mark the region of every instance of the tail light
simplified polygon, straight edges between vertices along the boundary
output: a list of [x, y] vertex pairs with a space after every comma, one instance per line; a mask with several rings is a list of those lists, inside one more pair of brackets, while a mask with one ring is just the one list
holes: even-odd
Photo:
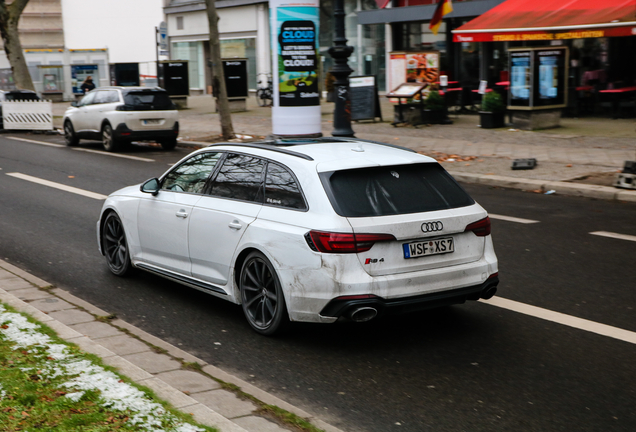
[[489, 217], [480, 220], [476, 222], [470, 224], [465, 228], [465, 232], [472, 231], [475, 235], [480, 236], [486, 236], [491, 234], [491, 223]]
[[336, 233], [316, 231], [312, 230], [305, 235], [308, 244], [312, 250], [327, 253], [358, 253], [368, 251], [376, 242], [396, 240], [394, 236], [389, 234], [366, 234], [344, 233]]

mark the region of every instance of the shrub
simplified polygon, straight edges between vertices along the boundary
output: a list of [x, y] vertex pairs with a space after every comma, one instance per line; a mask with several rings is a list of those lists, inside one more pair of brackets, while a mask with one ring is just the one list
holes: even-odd
[[431, 91], [426, 99], [425, 104], [426, 109], [433, 111], [443, 111], [445, 107], [445, 102], [443, 98], [437, 90]]
[[483, 97], [482, 101], [481, 110], [485, 112], [505, 112], [505, 105], [502, 97], [497, 91], [491, 91], [493, 92], [486, 93]]

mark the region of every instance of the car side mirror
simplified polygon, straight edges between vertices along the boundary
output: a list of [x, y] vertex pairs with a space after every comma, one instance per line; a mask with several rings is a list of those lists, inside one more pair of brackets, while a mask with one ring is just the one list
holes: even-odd
[[159, 191], [161, 187], [159, 180], [156, 178], [152, 178], [143, 183], [140, 188], [141, 192], [145, 193], [149, 193], [153, 195], [154, 196], [158, 195]]
[[76, 101], [72, 101], [70, 105], [73, 107], [78, 107], [78, 102]]

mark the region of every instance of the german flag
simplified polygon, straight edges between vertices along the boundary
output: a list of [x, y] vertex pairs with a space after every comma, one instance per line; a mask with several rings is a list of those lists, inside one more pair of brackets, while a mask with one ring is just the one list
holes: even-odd
[[437, 6], [429, 24], [429, 29], [436, 35], [441, 24], [444, 16], [452, 12], [453, 10], [451, 0], [439, 0]]

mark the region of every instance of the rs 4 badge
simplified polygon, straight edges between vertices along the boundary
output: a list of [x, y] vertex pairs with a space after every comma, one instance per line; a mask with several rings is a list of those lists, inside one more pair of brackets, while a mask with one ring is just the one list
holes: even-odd
[[365, 260], [365, 265], [373, 263], [384, 262], [384, 258], [377, 259], [367, 258]]

